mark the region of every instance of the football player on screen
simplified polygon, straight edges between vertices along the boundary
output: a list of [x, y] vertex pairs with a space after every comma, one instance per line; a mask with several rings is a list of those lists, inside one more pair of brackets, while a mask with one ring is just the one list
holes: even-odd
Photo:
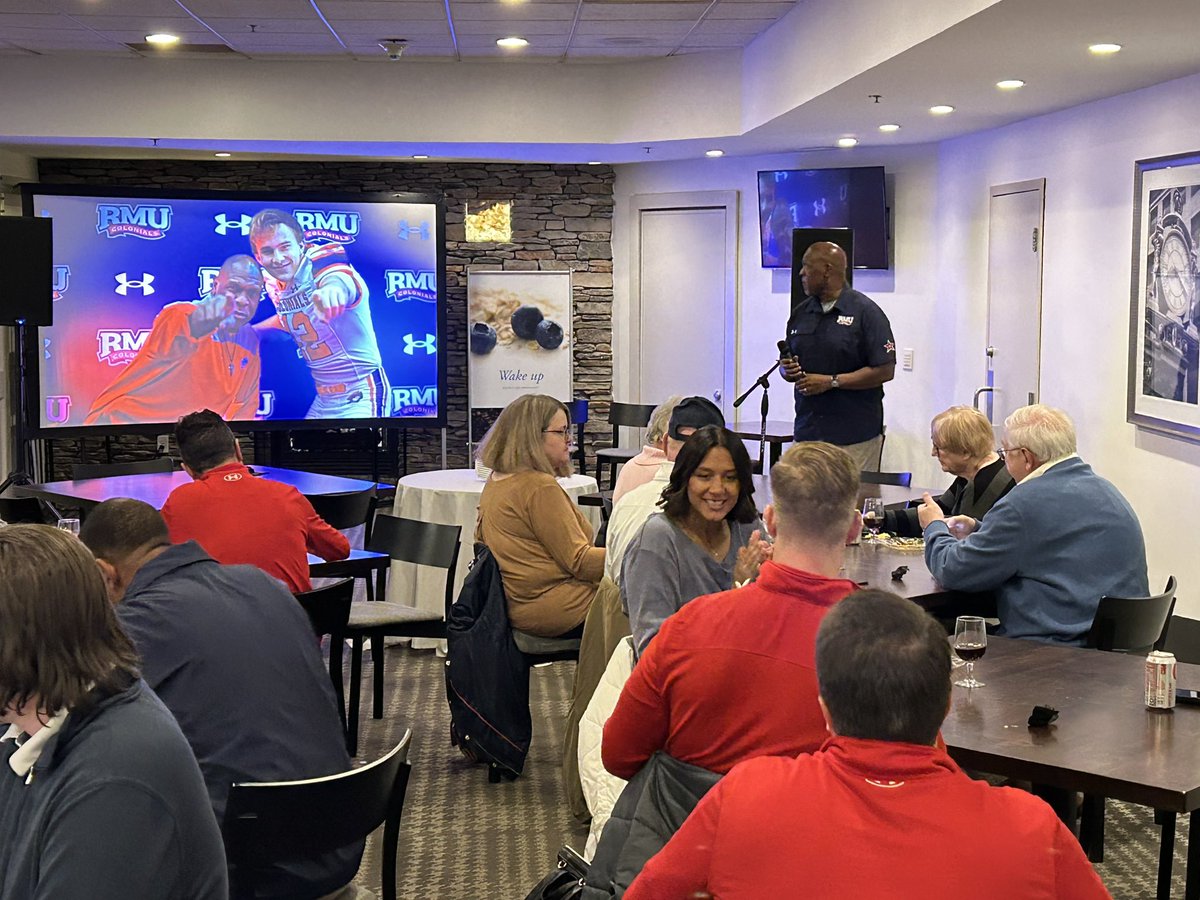
[[365, 282], [349, 262], [344, 248], [336, 244], [306, 244], [303, 226], [290, 214], [278, 209], [264, 209], [252, 218], [249, 236], [254, 255], [266, 271], [265, 286], [278, 314], [254, 325], [257, 330], [283, 329], [291, 334], [313, 377], [317, 394], [304, 418], [373, 418], [389, 415], [390, 394], [369, 309], [369, 291]]
[[84, 424], [114, 424], [167, 423], [199, 408], [210, 408], [226, 419], [254, 419], [258, 407], [260, 374], [259, 338], [249, 323], [257, 310], [263, 294], [263, 273], [253, 258], [245, 254], [229, 257], [220, 268], [210, 293], [197, 301], [185, 301], [168, 304], [156, 315], [148, 337], [128, 365], [100, 394], [90, 408]]

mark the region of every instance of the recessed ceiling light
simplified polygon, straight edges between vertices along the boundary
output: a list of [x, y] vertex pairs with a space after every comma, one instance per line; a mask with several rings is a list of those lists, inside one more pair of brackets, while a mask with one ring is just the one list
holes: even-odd
[[894, 132], [899, 130], [901, 126], [899, 124], [892, 123], [882, 124], [877, 129], [882, 132]]
[[936, 105], [930, 107], [929, 112], [935, 115], [946, 115], [952, 113], [956, 107], [949, 105]]
[[213, 155], [218, 158], [228, 158], [233, 155], [229, 152], [217, 152]]
[[857, 138], [849, 137], [842, 137], [837, 140], [837, 146], [844, 148], [850, 148], [856, 146], [858, 142]]
[[1111, 43], [1097, 43], [1089, 46], [1088, 48], [1090, 52], [1096, 55], [1110, 55], [1119, 52], [1122, 48], [1121, 44]]
[[515, 36], [510, 36], [496, 40], [498, 46], [511, 49], [522, 48], [528, 45], [529, 42], [523, 38]]
[[724, 155], [724, 151], [721, 149], [711, 149], [704, 152], [706, 157], [715, 158], [720, 157]]
[[430, 157], [426, 154], [415, 154], [411, 157], [416, 160], [422, 160], [427, 159]]
[[162, 46], [171, 46], [181, 41], [178, 35], [167, 33], [154, 33], [145, 36], [146, 42], [153, 45]]
[[1019, 79], [1006, 79], [996, 82], [996, 88], [1003, 90], [1014, 90], [1024, 86], [1025, 82]]
[[586, 164], [589, 165], [602, 165], [601, 161], [590, 161]]

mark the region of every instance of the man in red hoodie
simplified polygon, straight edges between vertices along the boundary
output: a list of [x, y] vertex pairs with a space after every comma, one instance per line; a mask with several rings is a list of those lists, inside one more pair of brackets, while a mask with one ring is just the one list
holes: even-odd
[[1110, 897], [1073, 836], [1042, 800], [1013, 788], [997, 788], [968, 778], [935, 742], [950, 701], [950, 657], [945, 633], [935, 621], [910, 602], [883, 591], [862, 591], [843, 600], [824, 618], [817, 635], [816, 662], [821, 708], [831, 736], [818, 752], [793, 758], [761, 757], [738, 765], [705, 796], [662, 851], [650, 860], [625, 894], [626, 900], [691, 897], [703, 891], [722, 900], [794, 896], [817, 900], [861, 896], [957, 900], [965, 894], [984, 900], [1098, 900]]
[[208, 409], [181, 417], [174, 432], [185, 469], [194, 481], [173, 490], [162, 509], [173, 544], [195, 539], [212, 558], [223, 564], [252, 564], [284, 582], [293, 593], [311, 590], [307, 553], [311, 553], [328, 561], [348, 558], [351, 549], [347, 538], [319, 517], [308, 500], [296, 488], [254, 476], [243, 463], [241, 450], [230, 428], [220, 416]]

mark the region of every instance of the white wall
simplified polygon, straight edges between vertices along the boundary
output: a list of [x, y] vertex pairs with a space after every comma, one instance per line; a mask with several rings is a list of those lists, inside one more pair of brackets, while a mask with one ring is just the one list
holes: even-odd
[[[886, 164], [892, 195], [894, 268], [887, 272], [857, 271], [854, 286], [871, 296], [890, 317], [898, 347], [915, 349], [914, 372], [898, 372], [895, 380], [886, 386], [885, 413], [888, 432], [884, 468], [914, 472], [914, 483], [940, 485], [946, 478], [929, 456], [928, 425], [931, 415], [953, 402], [970, 399], [970, 392], [956, 396], [939, 363], [943, 336], [934, 301], [939, 296], [932, 278], [935, 260], [934, 209], [937, 158], [933, 147], [920, 147], [888, 152], [831, 152], [616, 166], [613, 244], [614, 260], [614, 396], [626, 398], [636, 395], [629, 376], [635, 325], [629, 314], [629, 264], [630, 196], [733, 188], [740, 192], [738, 353], [736, 393], [748, 387], [777, 358], [776, 342], [783, 337], [791, 298], [788, 272], [761, 268], [757, 208], [756, 172], [767, 169]], [[792, 419], [792, 388], [776, 378], [771, 391], [771, 419]], [[757, 415], [758, 401], [749, 401], [751, 418]]]
[[1122, 490], [1140, 516], [1147, 542], [1151, 587], [1161, 586], [1172, 572], [1180, 579], [1177, 613], [1200, 619], [1200, 562], [1195, 534], [1172, 512], [1200, 499], [1200, 445], [1140, 431], [1126, 422], [1133, 180], [1134, 160], [1200, 150], [1200, 124], [1189, 114], [1200, 87], [1199, 75], [942, 144], [939, 154], [937, 228], [940, 239], [937, 270], [938, 307], [955, 329], [945, 360], [961, 395], [973, 384], [962, 358], [963, 350], [984, 338], [987, 202], [989, 185], [1046, 177], [1041, 399], [1067, 409], [1077, 422], [1081, 455]]

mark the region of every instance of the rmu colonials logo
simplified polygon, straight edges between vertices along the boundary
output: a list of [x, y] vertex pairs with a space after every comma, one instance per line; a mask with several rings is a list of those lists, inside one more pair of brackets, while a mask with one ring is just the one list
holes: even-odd
[[294, 210], [294, 215], [305, 231], [305, 240], [314, 243], [331, 243], [346, 244], [354, 242], [360, 230], [360, 215], [356, 212], [312, 210], [299, 210]]
[[97, 204], [97, 233], [105, 235], [109, 238], [128, 236], [148, 240], [157, 240], [163, 238], [172, 225], [173, 209], [168, 205], [140, 204], [136, 206], [125, 204]]
[[130, 329], [99, 329], [97, 333], [98, 349], [97, 356], [98, 360], [106, 362], [111, 366], [117, 366], [129, 363], [144, 344], [150, 333], [147, 329], [136, 330]]
[[66, 265], [53, 265], [52, 300], [55, 301], [60, 300], [69, 287], [71, 272], [70, 267]]
[[393, 415], [425, 415], [436, 414], [437, 406], [437, 385], [427, 385], [425, 386], [392, 386], [391, 392]]
[[437, 296], [437, 285], [435, 273], [431, 271], [397, 270], [390, 269], [385, 271], [387, 295], [397, 302], [413, 300], [436, 304]]

